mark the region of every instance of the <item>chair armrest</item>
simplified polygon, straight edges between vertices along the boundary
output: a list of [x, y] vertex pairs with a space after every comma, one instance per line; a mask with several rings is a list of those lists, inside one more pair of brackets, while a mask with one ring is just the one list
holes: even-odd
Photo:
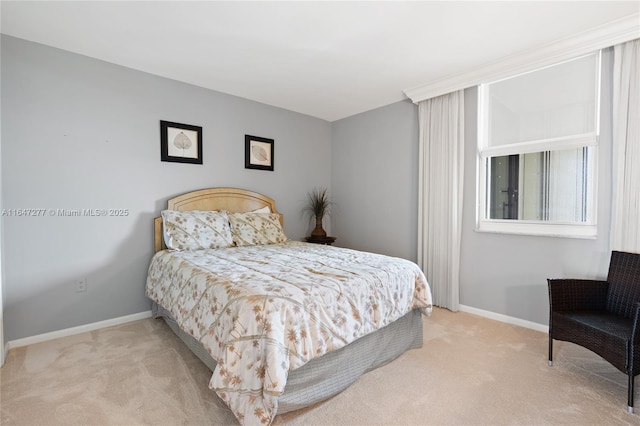
[[633, 319], [632, 339], [632, 344], [635, 345], [640, 342], [640, 301], [634, 304], [632, 317]]
[[595, 280], [571, 279], [548, 279], [550, 312], [588, 310], [605, 310], [609, 283], [607, 281]]

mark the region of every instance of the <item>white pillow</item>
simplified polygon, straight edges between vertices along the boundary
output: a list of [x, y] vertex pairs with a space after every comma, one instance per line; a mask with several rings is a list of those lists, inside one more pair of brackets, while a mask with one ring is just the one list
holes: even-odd
[[229, 219], [231, 226], [231, 231], [233, 240], [237, 246], [261, 245], [282, 243], [288, 240], [282, 229], [280, 222], [280, 215], [275, 213], [268, 213], [270, 214], [249, 212], [247, 213], [229, 213]]
[[271, 210], [269, 206], [268, 205], [261, 208], [251, 211], [251, 213], [267, 213], [265, 214], [271, 213]]
[[230, 247], [233, 245], [233, 241], [229, 224], [229, 218], [227, 212], [221, 211], [181, 211], [165, 210], [161, 212], [163, 223], [163, 231], [165, 243], [168, 249], [183, 251]]

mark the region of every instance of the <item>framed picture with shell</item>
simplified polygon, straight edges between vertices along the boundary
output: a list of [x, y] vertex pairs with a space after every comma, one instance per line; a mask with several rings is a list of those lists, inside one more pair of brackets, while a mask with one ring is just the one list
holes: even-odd
[[272, 171], [274, 170], [274, 140], [265, 138], [248, 135], [245, 135], [245, 168]]
[[202, 127], [166, 121], [160, 121], [161, 133], [161, 161], [198, 164], [203, 164], [202, 149]]

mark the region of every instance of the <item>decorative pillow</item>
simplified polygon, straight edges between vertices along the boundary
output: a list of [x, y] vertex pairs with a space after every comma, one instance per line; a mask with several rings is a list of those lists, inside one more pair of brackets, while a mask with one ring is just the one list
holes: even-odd
[[231, 231], [233, 240], [237, 246], [261, 245], [282, 243], [288, 240], [282, 229], [279, 218], [279, 214], [269, 213], [270, 214], [249, 212], [247, 213], [229, 213], [229, 219], [231, 226]]
[[251, 213], [267, 213], [265, 214], [271, 213], [271, 210], [269, 206], [268, 205], [261, 208], [251, 211]]
[[233, 244], [227, 211], [179, 211], [165, 210], [161, 212], [163, 223], [163, 228], [165, 244], [169, 249], [185, 251], [215, 248], [231, 247]]

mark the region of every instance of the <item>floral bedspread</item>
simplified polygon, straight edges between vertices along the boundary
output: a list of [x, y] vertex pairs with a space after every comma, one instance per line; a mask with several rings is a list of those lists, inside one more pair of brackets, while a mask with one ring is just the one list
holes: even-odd
[[199, 341], [218, 363], [209, 385], [228, 405], [242, 424], [269, 424], [277, 412], [277, 398], [284, 390], [288, 373], [314, 358], [341, 347], [400, 318], [414, 308], [421, 308], [424, 314], [430, 314], [432, 306], [431, 292], [424, 275], [416, 264], [403, 259], [335, 247], [290, 241], [284, 244], [238, 247], [181, 252], [165, 250], [157, 253], [152, 260], [147, 279], [147, 295], [170, 312], [181, 328]]

